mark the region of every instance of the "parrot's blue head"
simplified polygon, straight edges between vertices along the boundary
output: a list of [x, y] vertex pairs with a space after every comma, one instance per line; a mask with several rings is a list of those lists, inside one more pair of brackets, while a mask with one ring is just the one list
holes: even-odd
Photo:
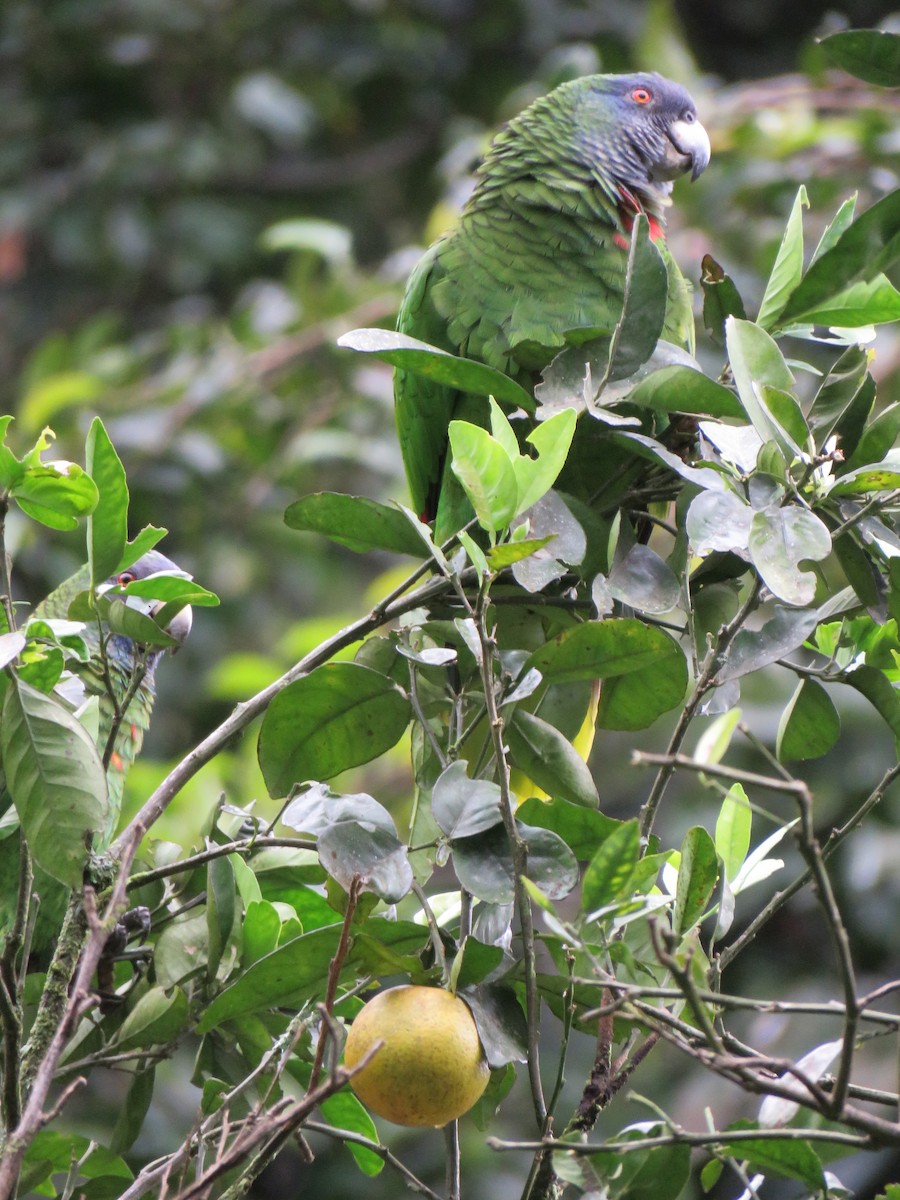
[[693, 181], [706, 169], [710, 159], [710, 141], [689, 93], [680, 85], [655, 73], [589, 76], [564, 86], [573, 89], [569, 101], [578, 154], [586, 155], [588, 165], [593, 162], [602, 177], [635, 194], [650, 211], [667, 204], [673, 180], [688, 173]]

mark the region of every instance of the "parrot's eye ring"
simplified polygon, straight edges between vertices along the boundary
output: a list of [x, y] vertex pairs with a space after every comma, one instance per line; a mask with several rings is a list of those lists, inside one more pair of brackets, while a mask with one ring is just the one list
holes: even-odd
[[124, 571], [117, 576], [117, 584], [123, 588], [135, 580], [136, 577], [134, 573], [130, 571]]
[[635, 88], [632, 92], [632, 99], [637, 103], [643, 105], [650, 103], [652, 96], [651, 92], [647, 88]]

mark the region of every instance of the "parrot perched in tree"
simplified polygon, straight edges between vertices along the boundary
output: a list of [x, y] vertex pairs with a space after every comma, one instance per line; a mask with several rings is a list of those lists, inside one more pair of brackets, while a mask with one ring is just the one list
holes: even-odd
[[[107, 846], [119, 823], [126, 773], [139, 752], [150, 721], [156, 690], [156, 671], [165, 649], [141, 647], [127, 637], [87, 621], [81, 634], [89, 650], [89, 660], [75, 666], [72, 678], [63, 682], [62, 695], [75, 707], [91, 696], [97, 696], [98, 715], [96, 741], [98, 752], [105, 761], [110, 813], [107, 829], [98, 831], [98, 845]], [[18, 872], [19, 838], [17, 826], [1, 818], [9, 810], [10, 796], [0, 787], [0, 934], [10, 925], [15, 904]], [[42, 899], [32, 946], [39, 952], [58, 930], [68, 890], [36, 865], [34, 889]], [[35, 608], [35, 619], [66, 620], [71, 601], [90, 586], [89, 568], [84, 567], [63, 583]], [[148, 551], [131, 566], [97, 588], [99, 594], [155, 574], [186, 575], [175, 563], [157, 551]], [[191, 607], [183, 607], [165, 629], [175, 642], [173, 653], [191, 632]], [[150, 616], [162, 608], [162, 602], [122, 597], [124, 602]], [[105, 643], [105, 655], [101, 654], [101, 635]], [[7, 836], [1, 836], [5, 825]]]
[[[476, 185], [456, 227], [433, 244], [412, 272], [399, 312], [397, 330], [441, 349], [475, 359], [508, 374], [529, 391], [555, 355], [568, 344], [584, 340], [576, 331], [591, 330], [590, 336], [611, 335], [622, 312], [630, 233], [637, 214], [644, 214], [668, 270], [668, 296], [664, 338], [691, 343], [693, 324], [688, 288], [664, 247], [663, 232], [674, 178], [687, 173], [695, 180], [708, 164], [711, 143], [686, 89], [654, 73], [585, 76], [566, 83], [531, 104], [496, 136], [479, 170]], [[464, 496], [448, 466], [448, 424], [458, 418], [487, 426], [487, 402], [401, 369], [395, 371], [396, 424], [414, 508], [424, 519], [434, 520], [437, 541], [455, 532], [467, 517]]]
[[[107, 832], [110, 838], [115, 830], [122, 804], [125, 776], [140, 751], [150, 720], [156, 693], [156, 670], [165, 650], [141, 648], [126, 636], [106, 633], [106, 664], [100, 654], [100, 631], [95, 623], [87, 623], [83, 634], [90, 654], [89, 660], [77, 668], [77, 678], [87, 695], [97, 695], [99, 712], [97, 747], [102, 757], [108, 754], [107, 776], [112, 826]], [[117, 585], [123, 586], [154, 574], [185, 575], [174, 562], [159, 552], [151, 549], [130, 567], [100, 585], [98, 592], [102, 593]], [[85, 566], [53, 591], [34, 611], [37, 618], [64, 619], [75, 596], [89, 586], [89, 570]], [[184, 642], [190, 632], [192, 620], [191, 608], [187, 606], [178, 612], [165, 631], [177, 642], [172, 653]], [[162, 603], [131, 598], [126, 602], [151, 616], [162, 608]], [[142, 670], [143, 674], [125, 713], [120, 712], [135, 672]], [[116, 733], [112, 747], [107, 752], [107, 743], [115, 725]]]

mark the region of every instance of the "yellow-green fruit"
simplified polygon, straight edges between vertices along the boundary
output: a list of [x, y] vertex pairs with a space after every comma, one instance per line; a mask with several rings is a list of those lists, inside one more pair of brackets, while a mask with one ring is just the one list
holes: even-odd
[[361, 1101], [375, 1113], [395, 1123], [408, 1126], [443, 1126], [469, 1110], [484, 1092], [490, 1073], [470, 1010], [460, 998], [438, 987], [400, 986], [382, 992], [366, 1004], [355, 1019], [347, 1037], [344, 1059], [348, 1068], [360, 1063], [378, 1042], [384, 1042], [363, 1069], [351, 1079], [351, 1086]]

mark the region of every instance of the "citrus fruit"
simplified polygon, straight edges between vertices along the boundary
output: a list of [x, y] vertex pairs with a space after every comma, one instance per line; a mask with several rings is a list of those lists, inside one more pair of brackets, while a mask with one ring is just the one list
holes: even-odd
[[344, 1058], [347, 1068], [361, 1062], [379, 1041], [383, 1043], [366, 1064], [349, 1082], [360, 1100], [375, 1113], [399, 1125], [439, 1127], [467, 1112], [484, 1092], [490, 1073], [471, 1012], [462, 999], [439, 987], [403, 985], [383, 991], [367, 1003], [354, 1020], [346, 1042]]

